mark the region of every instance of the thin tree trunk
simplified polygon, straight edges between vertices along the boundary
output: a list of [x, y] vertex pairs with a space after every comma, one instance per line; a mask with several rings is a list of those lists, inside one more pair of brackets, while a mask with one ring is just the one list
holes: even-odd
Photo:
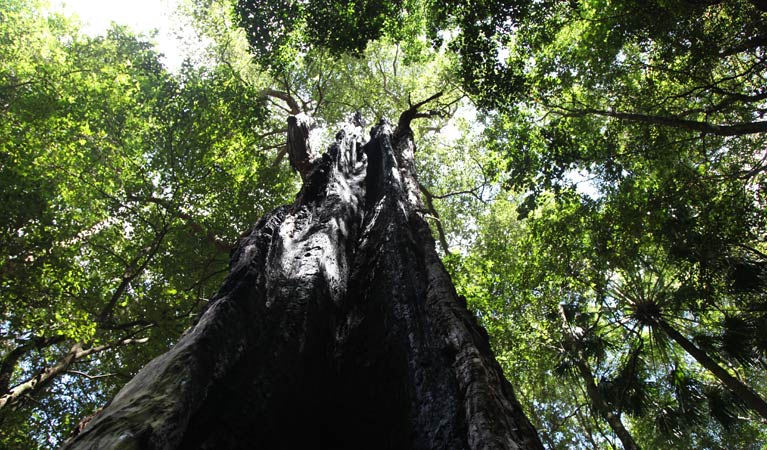
[[724, 369], [704, 351], [700, 349], [665, 321], [657, 318], [656, 323], [663, 331], [667, 335], [675, 341], [699, 363], [721, 381], [730, 391], [744, 402], [746, 406], [759, 414], [767, 420], [767, 402], [756, 393]]
[[570, 348], [570, 353], [581, 377], [586, 385], [586, 391], [591, 401], [593, 407], [601, 417], [605, 420], [621, 442], [624, 448], [628, 450], [640, 450], [633, 437], [623, 424], [620, 415], [613, 412], [610, 407], [609, 404], [599, 390], [595, 382], [593, 373], [588, 363], [586, 356], [578, 342], [576, 337], [572, 335], [564, 308], [560, 306], [559, 311], [563, 321], [564, 335]]
[[487, 335], [459, 299], [434, 248], [435, 243], [423, 217], [413, 160], [414, 146], [408, 118], [418, 117], [415, 105], [394, 130], [386, 121], [373, 128], [369, 142], [362, 144], [361, 128], [349, 125], [325, 154], [316, 156], [306, 144], [307, 118], [299, 116], [289, 119], [289, 157], [305, 182], [294, 204], [279, 208], [260, 220], [232, 256], [230, 275], [197, 325], [184, 335], [173, 349], [149, 363], [65, 449], [133, 448], [138, 449], [295, 449], [299, 448], [368, 449], [542, 449], [538, 436], [524, 414], [489, 347]]

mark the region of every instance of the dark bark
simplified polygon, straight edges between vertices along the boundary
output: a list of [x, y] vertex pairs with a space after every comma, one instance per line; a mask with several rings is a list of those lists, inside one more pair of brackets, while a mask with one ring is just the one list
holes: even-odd
[[767, 0], [751, 0], [751, 3], [759, 10], [764, 13], [767, 13]]
[[386, 121], [373, 128], [369, 141], [362, 146], [361, 130], [351, 125], [337, 135], [337, 142], [320, 158], [295, 138], [305, 136], [299, 118], [289, 121], [291, 161], [305, 183], [294, 204], [277, 209], [260, 220], [232, 256], [231, 273], [198, 324], [185, 334], [173, 349], [149, 363], [65, 449], [252, 449], [330, 448], [335, 449], [492, 449], [541, 448], [541, 444], [492, 355], [486, 333], [458, 297], [434, 248], [434, 240], [424, 219], [413, 162], [414, 147], [409, 123], [416, 115], [401, 118], [395, 131]]

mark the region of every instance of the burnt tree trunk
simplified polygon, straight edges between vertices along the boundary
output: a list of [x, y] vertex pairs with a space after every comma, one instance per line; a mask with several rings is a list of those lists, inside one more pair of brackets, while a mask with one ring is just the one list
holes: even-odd
[[434, 248], [434, 240], [424, 219], [413, 162], [414, 146], [409, 123], [417, 114], [415, 106], [402, 115], [396, 129], [384, 121], [372, 129], [365, 145], [360, 127], [349, 124], [326, 153], [320, 156], [308, 147], [306, 118], [296, 116], [289, 119], [289, 155], [305, 183], [294, 204], [279, 208], [261, 219], [233, 253], [230, 275], [198, 323], [171, 350], [149, 363], [64, 449], [492, 449], [541, 448], [537, 434], [525, 416], [491, 352], [487, 336], [457, 294]]

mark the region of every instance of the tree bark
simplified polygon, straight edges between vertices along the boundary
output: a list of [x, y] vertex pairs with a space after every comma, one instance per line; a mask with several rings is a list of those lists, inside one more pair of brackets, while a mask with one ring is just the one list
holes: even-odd
[[363, 145], [361, 128], [349, 124], [326, 153], [316, 158], [306, 144], [302, 118], [289, 120], [290, 158], [305, 182], [295, 202], [265, 215], [232, 255], [230, 275], [197, 324], [168, 352], [149, 363], [79, 435], [62, 447], [68, 449], [292, 449], [296, 448], [371, 449], [542, 449], [538, 436], [524, 414], [491, 351], [486, 334], [458, 296], [434, 248], [435, 244], [424, 217], [414, 166], [414, 146], [409, 121], [417, 115], [402, 116], [395, 131], [385, 120], [371, 130], [370, 139]]

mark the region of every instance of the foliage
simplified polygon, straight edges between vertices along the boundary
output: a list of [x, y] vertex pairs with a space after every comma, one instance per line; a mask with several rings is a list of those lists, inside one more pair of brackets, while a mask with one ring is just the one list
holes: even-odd
[[[283, 202], [293, 185], [286, 170], [272, 168], [266, 155], [254, 151], [256, 127], [267, 113], [256, 89], [242, 84], [225, 66], [210, 69], [185, 66], [177, 76], [166, 72], [151, 44], [116, 25], [102, 38], [78, 35], [76, 24], [31, 2], [3, 2], [0, 30], [0, 108], [0, 178], [3, 208], [0, 214], [1, 331], [3, 364], [0, 375], [4, 395], [10, 387], [24, 395], [3, 402], [0, 441], [8, 448], [49, 447], [74, 430], [77, 422], [98, 407], [149, 358], [167, 349], [214, 292], [227, 267], [228, 252], [240, 234], [267, 209]], [[38, 385], [28, 385], [41, 374], [46, 375]]]
[[240, 19], [240, 25], [246, 30], [248, 41], [257, 60], [266, 67], [280, 67], [291, 62], [299, 53], [314, 48], [322, 48], [337, 54], [349, 54], [361, 56], [369, 42], [378, 40], [386, 36], [397, 41], [408, 41], [411, 47], [420, 47], [410, 39], [421, 35], [428, 6], [423, 2], [411, 0], [357, 0], [349, 2], [308, 1], [304, 2], [290, 2], [255, 0], [238, 0], [236, 4], [236, 11]]
[[[735, 397], [660, 330], [643, 324], [630, 298], [651, 298], [653, 292], [669, 300], [661, 316], [691, 335], [705, 331], [714, 343], [721, 329], [718, 319], [729, 303], [726, 292], [719, 292], [716, 306], [697, 308], [693, 314], [675, 301], [684, 289], [677, 278], [688, 271], [655, 260], [653, 268], [646, 266], [641, 277], [637, 271], [620, 275], [618, 256], [593, 252], [606, 214], [596, 205], [583, 205], [575, 194], [568, 199], [548, 195], [544, 205], [523, 221], [517, 219], [518, 198], [499, 199], [480, 221], [480, 236], [469, 255], [451, 260], [458, 287], [483, 320], [503, 363], [547, 446], [556, 448], [617, 446], [612, 430], [602, 423], [598, 411], [592, 410], [591, 400], [577, 367], [577, 358], [585, 357], [592, 368], [592, 378], [617, 415], [623, 414], [624, 421], [641, 447], [672, 446], [676, 448], [757, 448], [765, 433], [757, 419], [743, 419], [749, 413]], [[755, 388], [762, 385], [763, 369], [752, 370], [755, 360], [738, 367]], [[578, 353], [569, 345], [558, 310], [561, 304], [566, 309], [571, 332], [577, 337]], [[661, 267], [659, 275], [667, 278], [662, 282], [651, 273]], [[645, 250], [639, 254], [659, 256], [656, 252]], [[629, 289], [633, 294], [619, 295]]]
[[[450, 45], [461, 56], [461, 74], [469, 92], [486, 107], [497, 109], [485, 131], [490, 148], [507, 156], [506, 189], [521, 193], [512, 206], [528, 226], [521, 245], [531, 257], [503, 270], [496, 262], [511, 260], [509, 253], [487, 254], [482, 236], [462, 270], [471, 270], [465, 279], [503, 279], [512, 284], [504, 297], [490, 304], [493, 312], [518, 291], [533, 296], [526, 302], [548, 311], [532, 319], [520, 314], [505, 321], [556, 321], [556, 305], [565, 305], [583, 320], [578, 341], [607, 399], [645, 448], [665, 445], [721, 448], [736, 442], [744, 448], [756, 446], [765, 432], [752, 412], [749, 419], [741, 398], [720, 396], [723, 380], [708, 368], [718, 364], [749, 384], [764, 399], [764, 351], [754, 327], [763, 321], [764, 287], [760, 270], [765, 259], [764, 212], [764, 16], [757, 2], [492, 2], [450, 15], [462, 31]], [[581, 445], [603, 446], [610, 433], [582, 422]], [[561, 368], [572, 376], [577, 358], [560, 337], [550, 344], [566, 356]], [[562, 332], [555, 327], [543, 333], [514, 333], [516, 339], [544, 342]], [[637, 351], [642, 363], [629, 384], [621, 364]], [[548, 393], [513, 371], [523, 390], [531, 390], [537, 402]], [[682, 389], [670, 373], [684, 373], [693, 389]], [[635, 392], [616, 396], [610, 385], [619, 382]], [[545, 407], [533, 402], [531, 416], [544, 417]], [[541, 429], [561, 429], [559, 422], [538, 422]], [[552, 447], [568, 445], [544, 431]], [[699, 350], [693, 356], [682, 347], [683, 339]], [[472, 267], [476, 255], [485, 260], [481, 269]], [[571, 399], [571, 409], [579, 407], [579, 400]]]
[[767, 439], [764, 423], [710, 369], [680, 343], [680, 337], [765, 399], [766, 323], [767, 245], [765, 241], [766, 45], [767, 14], [761, 1], [511, 0], [435, 2], [430, 0], [310, 1], [189, 0], [182, 11], [207, 43], [205, 58], [173, 75], [163, 68], [150, 43], [117, 26], [103, 37], [82, 37], [75, 23], [27, 0], [3, 3], [0, 9], [0, 148], [1, 355], [13, 370], [0, 369], [3, 389], [29, 379], [82, 344], [84, 350], [110, 347], [84, 356], [10, 413], [1, 409], [0, 443], [11, 448], [31, 448], [57, 442], [87, 413], [94, 411], [138, 367], [172, 343], [212, 292], [225, 269], [228, 249], [262, 212], [284, 201], [294, 184], [285, 161], [285, 117], [305, 113], [315, 119], [318, 145], [357, 110], [369, 125], [383, 117], [394, 119], [412, 104], [443, 91], [426, 120], [413, 121], [418, 147], [417, 165], [427, 212], [457, 287], [486, 327], [498, 357], [549, 448], [599, 448], [621, 445], [599, 408], [597, 394], [643, 448], [754, 448]]

